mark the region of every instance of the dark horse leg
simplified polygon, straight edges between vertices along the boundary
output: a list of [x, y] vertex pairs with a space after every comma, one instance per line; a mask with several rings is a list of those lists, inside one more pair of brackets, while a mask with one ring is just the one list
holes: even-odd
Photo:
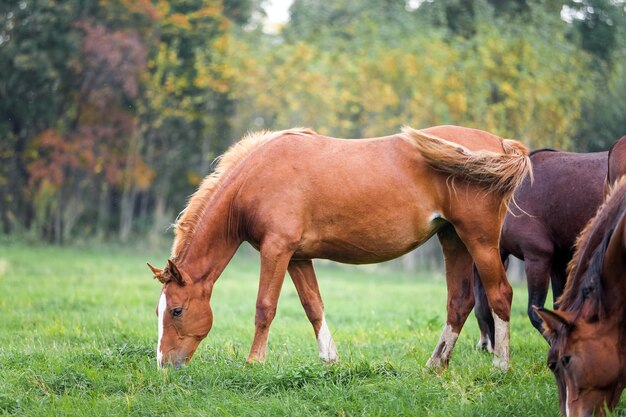
[[570, 253], [569, 256], [555, 257], [556, 259], [553, 264], [551, 277], [551, 281], [553, 301], [553, 308], [556, 309], [558, 308], [558, 299], [563, 293], [567, 278], [567, 267], [569, 260], [573, 257]]
[[[484, 349], [490, 352], [493, 352], [494, 340], [494, 322], [485, 291], [476, 267], [474, 265], [474, 292], [475, 302], [474, 311], [480, 330], [480, 337], [476, 347], [479, 349]], [[508, 264], [509, 254], [501, 250], [500, 255], [505, 269], [508, 269]]]
[[528, 300], [527, 313], [532, 325], [538, 330], [540, 334], [543, 334], [542, 321], [533, 308], [533, 306], [542, 307], [544, 306], [550, 282], [550, 276], [552, 265], [552, 253], [543, 253], [540, 255], [534, 255], [526, 256], [525, 261], [525, 268], [527, 280], [528, 292]]
[[287, 268], [298, 293], [300, 300], [307, 316], [313, 327], [318, 344], [320, 359], [325, 362], [337, 362], [338, 358], [337, 349], [325, 320], [323, 303], [313, 265], [311, 260], [296, 261], [292, 260]]
[[443, 252], [445, 260], [446, 281], [448, 293], [447, 308], [447, 320], [439, 341], [426, 365], [436, 367], [447, 366], [454, 347], [460, 332], [474, 304], [472, 281], [472, 259], [464, 243], [460, 239], [452, 225], [448, 225], [437, 233]]

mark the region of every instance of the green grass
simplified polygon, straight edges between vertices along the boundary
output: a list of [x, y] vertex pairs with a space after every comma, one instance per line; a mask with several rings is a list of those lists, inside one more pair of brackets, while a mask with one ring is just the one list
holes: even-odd
[[[168, 254], [126, 247], [64, 248], [0, 242], [0, 415], [33, 416], [158, 416], [517, 416], [558, 416], [557, 388], [545, 365], [547, 345], [530, 325], [525, 314], [525, 286], [516, 286], [512, 324], [512, 369], [505, 374], [491, 367], [491, 356], [474, 349], [478, 331], [472, 315], [467, 322], [447, 371], [437, 373], [424, 366], [444, 324], [446, 292], [441, 274], [402, 274], [383, 266], [347, 267], [318, 262], [317, 270], [326, 307], [327, 319], [340, 353], [340, 364], [325, 367], [317, 360], [317, 343], [291, 283], [286, 280], [270, 335], [267, 364], [244, 366], [252, 336], [258, 271], [257, 256], [238, 254], [215, 286], [212, 303], [215, 325], [189, 365], [179, 370], [157, 370], [155, 358], [156, 330], [155, 308], [161, 285], [151, 279], [145, 260], [161, 266]], [[626, 411], [623, 400], [617, 415]]]

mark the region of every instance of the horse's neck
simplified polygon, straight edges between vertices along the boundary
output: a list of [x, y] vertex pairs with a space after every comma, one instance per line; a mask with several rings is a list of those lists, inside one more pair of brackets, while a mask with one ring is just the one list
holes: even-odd
[[176, 257], [176, 265], [186, 272], [193, 279], [204, 279], [215, 282], [229, 262], [242, 242], [238, 232], [237, 222], [228, 215], [228, 207], [221, 211], [216, 207], [207, 218], [203, 219], [203, 224], [198, 227], [196, 232], [190, 239], [184, 251]]

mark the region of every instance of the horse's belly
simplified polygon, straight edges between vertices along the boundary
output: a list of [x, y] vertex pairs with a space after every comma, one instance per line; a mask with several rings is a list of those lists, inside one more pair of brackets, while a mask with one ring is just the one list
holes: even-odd
[[294, 258], [304, 258], [308, 259], [317, 258], [327, 259], [343, 263], [358, 264], [376, 263], [391, 260], [403, 255], [424, 243], [436, 232], [437, 228], [435, 224], [429, 227], [417, 230], [407, 224], [406, 230], [400, 231], [389, 228], [382, 233], [369, 230], [363, 230], [347, 235], [337, 233], [333, 234], [321, 235], [317, 233], [308, 235], [304, 235], [299, 249], [294, 253]]

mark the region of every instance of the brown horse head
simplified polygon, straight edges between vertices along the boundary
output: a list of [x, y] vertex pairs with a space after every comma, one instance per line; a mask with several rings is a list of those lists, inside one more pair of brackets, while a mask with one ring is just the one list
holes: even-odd
[[212, 311], [209, 302], [212, 288], [212, 284], [203, 280], [195, 282], [171, 260], [168, 260], [168, 264], [163, 271], [148, 264], [154, 275], [163, 285], [157, 308], [158, 328], [157, 363], [159, 367], [169, 364], [178, 367], [190, 360], [199, 344], [207, 335], [212, 327], [213, 319]]
[[626, 384], [626, 310], [624, 306], [626, 292], [626, 181], [621, 181], [583, 233], [577, 245], [577, 251], [570, 265], [570, 275], [564, 295], [560, 300], [560, 310], [552, 311], [541, 309], [535, 309], [544, 321], [545, 335], [551, 343], [548, 359], [548, 364], [558, 383], [561, 411], [569, 417], [592, 416], [603, 416], [607, 408], [614, 409]]

